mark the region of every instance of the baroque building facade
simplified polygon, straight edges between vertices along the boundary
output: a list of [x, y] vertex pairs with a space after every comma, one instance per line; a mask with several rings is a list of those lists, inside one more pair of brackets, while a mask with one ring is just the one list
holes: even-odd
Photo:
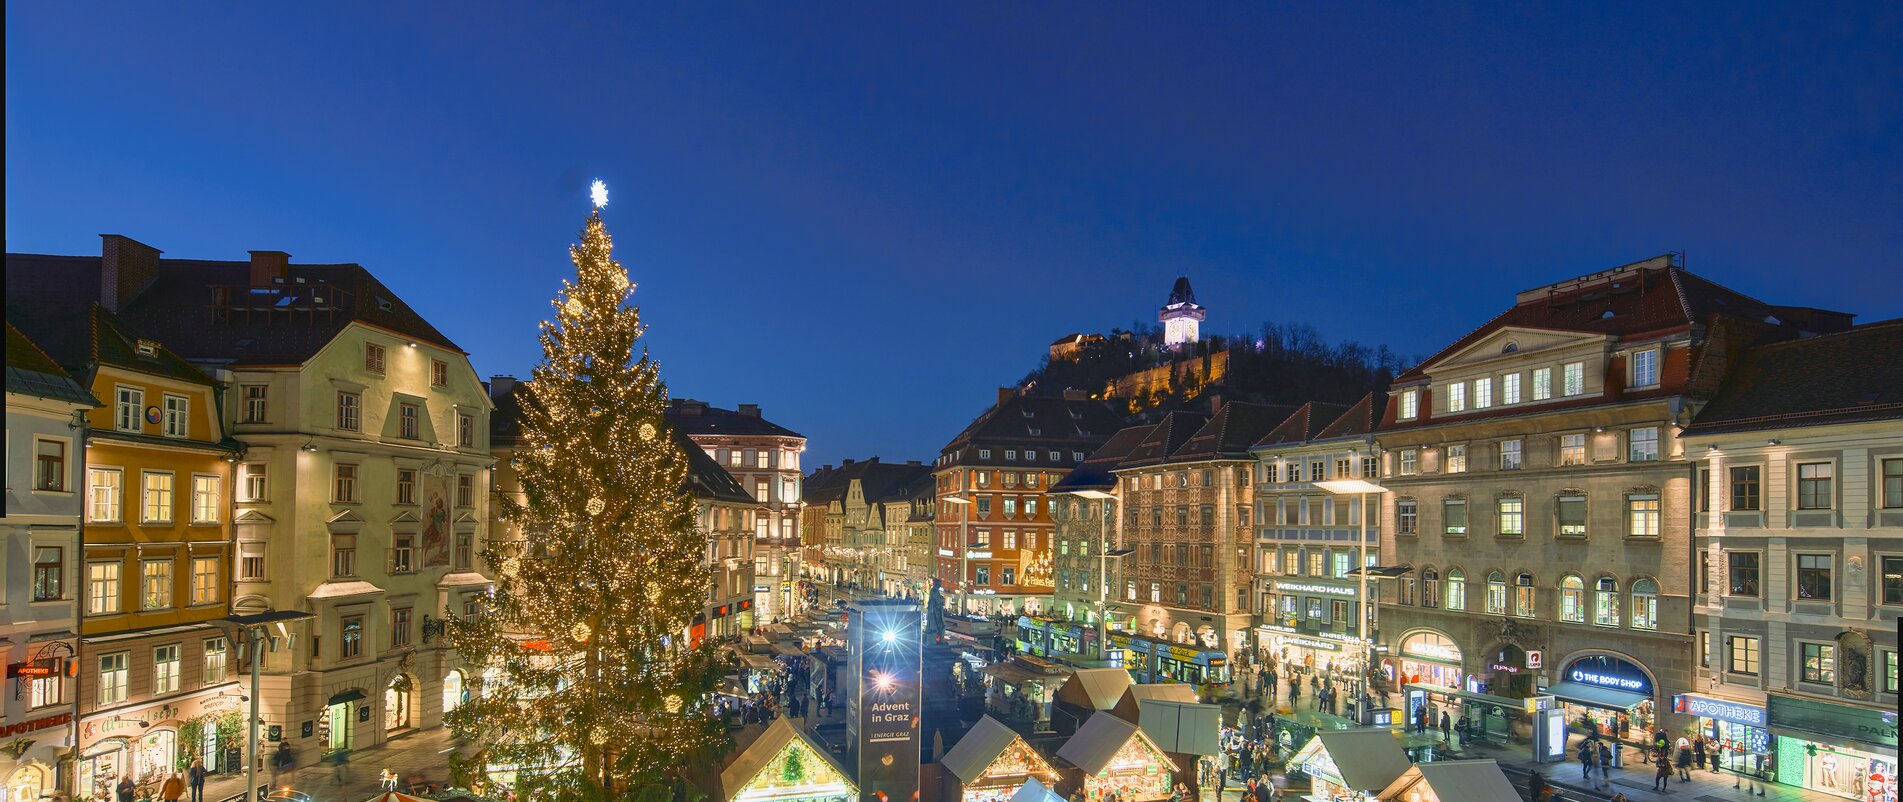
[[803, 435], [765, 419], [757, 404], [741, 404], [729, 411], [694, 399], [671, 399], [666, 417], [757, 500], [761, 508], [754, 518], [753, 606], [756, 620], [770, 624], [792, 616], [801, 557], [802, 457], [807, 442]]

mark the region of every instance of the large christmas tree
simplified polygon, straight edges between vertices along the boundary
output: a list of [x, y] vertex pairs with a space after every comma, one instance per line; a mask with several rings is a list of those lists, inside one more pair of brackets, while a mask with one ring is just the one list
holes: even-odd
[[721, 668], [710, 646], [689, 644], [684, 633], [706, 598], [710, 578], [685, 481], [687, 460], [666, 427], [666, 388], [639, 342], [644, 330], [627, 273], [614, 258], [597, 203], [570, 255], [578, 274], [554, 299], [554, 319], [540, 326], [544, 354], [521, 401], [521, 435], [513, 462], [522, 484], [519, 497], [495, 499], [502, 516], [525, 533], [521, 542], [494, 543], [484, 552], [496, 590], [473, 619], [451, 623], [449, 640], [472, 669], [489, 672], [479, 694], [447, 716], [454, 733], [475, 745], [470, 758], [457, 760], [457, 772], [472, 782], [495, 782], [499, 771], [514, 771], [518, 798], [542, 800], [650, 800], [671, 798], [683, 767], [704, 761], [727, 740], [704, 706]]

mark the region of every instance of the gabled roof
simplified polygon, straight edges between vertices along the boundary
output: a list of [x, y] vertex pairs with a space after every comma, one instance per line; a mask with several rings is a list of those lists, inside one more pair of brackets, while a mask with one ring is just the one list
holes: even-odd
[[[1017, 448], [1036, 449], [1040, 458], [1048, 451], [1058, 451], [1061, 459], [1054, 464], [1047, 459], [1025, 460], [1020, 467], [1057, 467], [1075, 464], [1071, 452], [1093, 450], [1124, 425], [1124, 420], [1103, 401], [1012, 394], [980, 415], [940, 451], [950, 459], [942, 464], [999, 465], [1007, 464], [997, 450]], [[993, 451], [991, 460], [980, 460], [975, 448], [987, 448]]]
[[1290, 446], [1306, 443], [1331, 421], [1347, 410], [1341, 405], [1318, 402], [1310, 402], [1304, 404], [1256, 441], [1253, 447]]
[[1050, 492], [1059, 493], [1090, 489], [1108, 491], [1116, 486], [1116, 477], [1112, 472], [1130, 452], [1154, 429], [1155, 425], [1139, 425], [1122, 429], [1050, 488]]
[[1756, 346], [1745, 351], [1729, 374], [1715, 397], [1699, 411], [1685, 436], [1828, 424], [1903, 419], [1903, 319], [1861, 325], [1843, 332]]
[[[822, 774], [829, 772], [856, 797], [858, 789], [851, 781], [851, 775], [832, 759], [827, 750], [816, 744], [791, 724], [787, 717], [775, 718], [757, 738], [739, 750], [736, 756], [719, 774], [719, 788], [714, 796], [719, 799], [734, 799], [785, 751], [791, 749], [799, 751], [803, 762], [809, 760], [815, 761]], [[815, 768], [808, 768], [808, 773], [811, 777]]]
[[1309, 743], [1300, 748], [1290, 763], [1297, 764], [1320, 758], [1333, 763], [1339, 778], [1352, 790], [1370, 792], [1383, 790], [1408, 770], [1411, 765], [1396, 735], [1386, 728], [1375, 729], [1320, 730]]
[[1181, 446], [1169, 455], [1169, 461], [1176, 462], [1219, 459], [1249, 459], [1248, 448], [1296, 411], [1295, 407], [1284, 405], [1267, 405], [1239, 402], [1231, 402], [1226, 404]]
[[1427, 368], [1463, 350], [1501, 328], [1514, 327], [1600, 334], [1621, 337], [1665, 331], [1698, 323], [1718, 314], [1735, 315], [1793, 328], [1814, 323], [1828, 327], [1848, 318], [1841, 313], [1772, 305], [1730, 289], [1674, 265], [1671, 255], [1665, 255], [1520, 293], [1514, 305], [1394, 379], [1397, 385], [1416, 382], [1427, 377]]
[[[91, 384], [97, 365], [106, 365], [206, 386], [215, 384], [211, 377], [184, 359], [156, 335], [129, 324], [74, 287], [45, 283], [40, 275], [25, 269], [16, 270], [13, 255], [8, 256], [6, 319], [68, 372], [82, 386]], [[141, 351], [141, 342], [154, 346], [149, 354]], [[22, 286], [15, 288], [16, 276]]]
[[1375, 431], [1385, 413], [1388, 395], [1382, 391], [1375, 391], [1364, 396], [1353, 405], [1313, 435], [1311, 439], [1319, 441], [1341, 438], [1364, 437]]
[[1085, 775], [1094, 775], [1106, 768], [1117, 752], [1133, 738], [1138, 739], [1153, 752], [1161, 765], [1171, 766], [1168, 756], [1133, 724], [1111, 715], [1100, 713], [1088, 717], [1083, 724], [1058, 750], [1057, 756], [1083, 771]]
[[940, 764], [962, 783], [969, 785], [981, 778], [986, 770], [1015, 743], [1022, 743], [1025, 750], [1047, 771], [1052, 770], [1047, 761], [1026, 743], [1018, 733], [988, 715], [984, 715], [941, 759]]
[[1494, 759], [1435, 761], [1415, 764], [1378, 794], [1376, 799], [1397, 802], [1410, 798], [1407, 793], [1410, 788], [1422, 783], [1432, 790], [1434, 798], [1451, 802], [1519, 802], [1521, 797]]
[[1118, 465], [1119, 469], [1159, 464], [1164, 462], [1208, 421], [1208, 416], [1184, 411], [1175, 411], [1166, 415]]
[[5, 377], [5, 392], [64, 401], [92, 407], [101, 406], [98, 402], [47, 354], [8, 321], [6, 328]]
[[892, 501], [909, 500], [917, 490], [915, 483], [931, 475], [932, 468], [916, 461], [904, 463], [886, 463], [875, 457], [865, 460], [850, 460], [836, 467], [825, 466], [808, 476], [803, 485], [803, 501], [810, 503], [822, 503], [845, 498], [855, 480], [859, 482], [864, 501], [869, 505]]
[[[242, 366], [300, 364], [312, 357], [352, 322], [360, 322], [405, 337], [457, 351], [462, 350], [358, 264], [289, 265], [284, 283], [250, 288], [251, 264], [247, 261], [158, 259], [153, 282], [125, 303], [118, 313], [130, 324], [192, 359], [226, 361]], [[36, 297], [55, 298], [69, 307], [76, 299], [97, 300], [101, 285], [102, 257], [7, 254], [7, 284], [10, 297], [17, 291]], [[228, 311], [233, 300], [257, 310], [278, 309], [247, 314]], [[321, 304], [310, 300], [321, 293]]]
[[744, 410], [732, 410], [715, 407], [704, 402], [692, 399], [670, 399], [666, 414], [670, 422], [690, 435], [775, 436], [793, 438], [803, 438], [801, 434], [760, 417], [757, 406], [743, 405]]
[[1093, 711], [1108, 711], [1115, 707], [1132, 683], [1129, 673], [1121, 668], [1091, 668], [1078, 670], [1054, 693], [1054, 701]]
[[1110, 712], [1117, 716], [1133, 723], [1140, 723], [1140, 706], [1143, 701], [1160, 700], [1188, 703], [1198, 702], [1194, 686], [1180, 683], [1162, 683], [1158, 684], [1131, 684]]

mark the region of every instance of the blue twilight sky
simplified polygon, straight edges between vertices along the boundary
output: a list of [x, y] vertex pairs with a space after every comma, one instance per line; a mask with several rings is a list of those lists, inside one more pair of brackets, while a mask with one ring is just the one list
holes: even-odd
[[1075, 3], [607, 3], [556, 9], [557, 3], [86, 3], [8, 3], [6, 13], [6, 247], [12, 251], [97, 254], [99, 232], [125, 233], [180, 257], [242, 259], [247, 249], [285, 249], [298, 261], [364, 263], [470, 353], [479, 372], [524, 374], [540, 353], [533, 337], [585, 211], [588, 178], [610, 182], [608, 216], [672, 392], [729, 406], [748, 401], [811, 438], [810, 464], [854, 456], [927, 459], [1061, 336], [1151, 318], [1177, 274], [1190, 275], [1217, 332], [1244, 331], [1267, 319], [1311, 323], [1327, 334], [1425, 355], [1497, 313], [1517, 290], [1677, 249], [1694, 270], [1769, 301], [1847, 309], [1872, 320], [1903, 315], [1903, 6], [1889, 2], [1636, 4]]

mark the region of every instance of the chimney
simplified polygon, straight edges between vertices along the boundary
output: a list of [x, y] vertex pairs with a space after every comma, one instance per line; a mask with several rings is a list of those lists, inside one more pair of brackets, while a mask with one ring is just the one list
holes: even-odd
[[842, 460], [842, 466], [848, 466], [854, 464], [854, 460], [851, 458], [847, 458]]
[[249, 250], [250, 258], [249, 284], [254, 287], [271, 286], [288, 275], [289, 254], [281, 251]]
[[117, 312], [129, 300], [147, 287], [156, 279], [161, 251], [122, 235], [102, 233], [102, 251], [100, 301], [109, 311]]
[[1018, 394], [1016, 389], [1011, 387], [999, 387], [997, 395], [997, 405], [1001, 407]]
[[518, 381], [515, 377], [506, 375], [493, 375], [489, 383], [489, 391], [492, 398], [508, 396], [513, 390]]
[[759, 418], [761, 416], [759, 404], [740, 404], [738, 407], [738, 414], [751, 417]]

